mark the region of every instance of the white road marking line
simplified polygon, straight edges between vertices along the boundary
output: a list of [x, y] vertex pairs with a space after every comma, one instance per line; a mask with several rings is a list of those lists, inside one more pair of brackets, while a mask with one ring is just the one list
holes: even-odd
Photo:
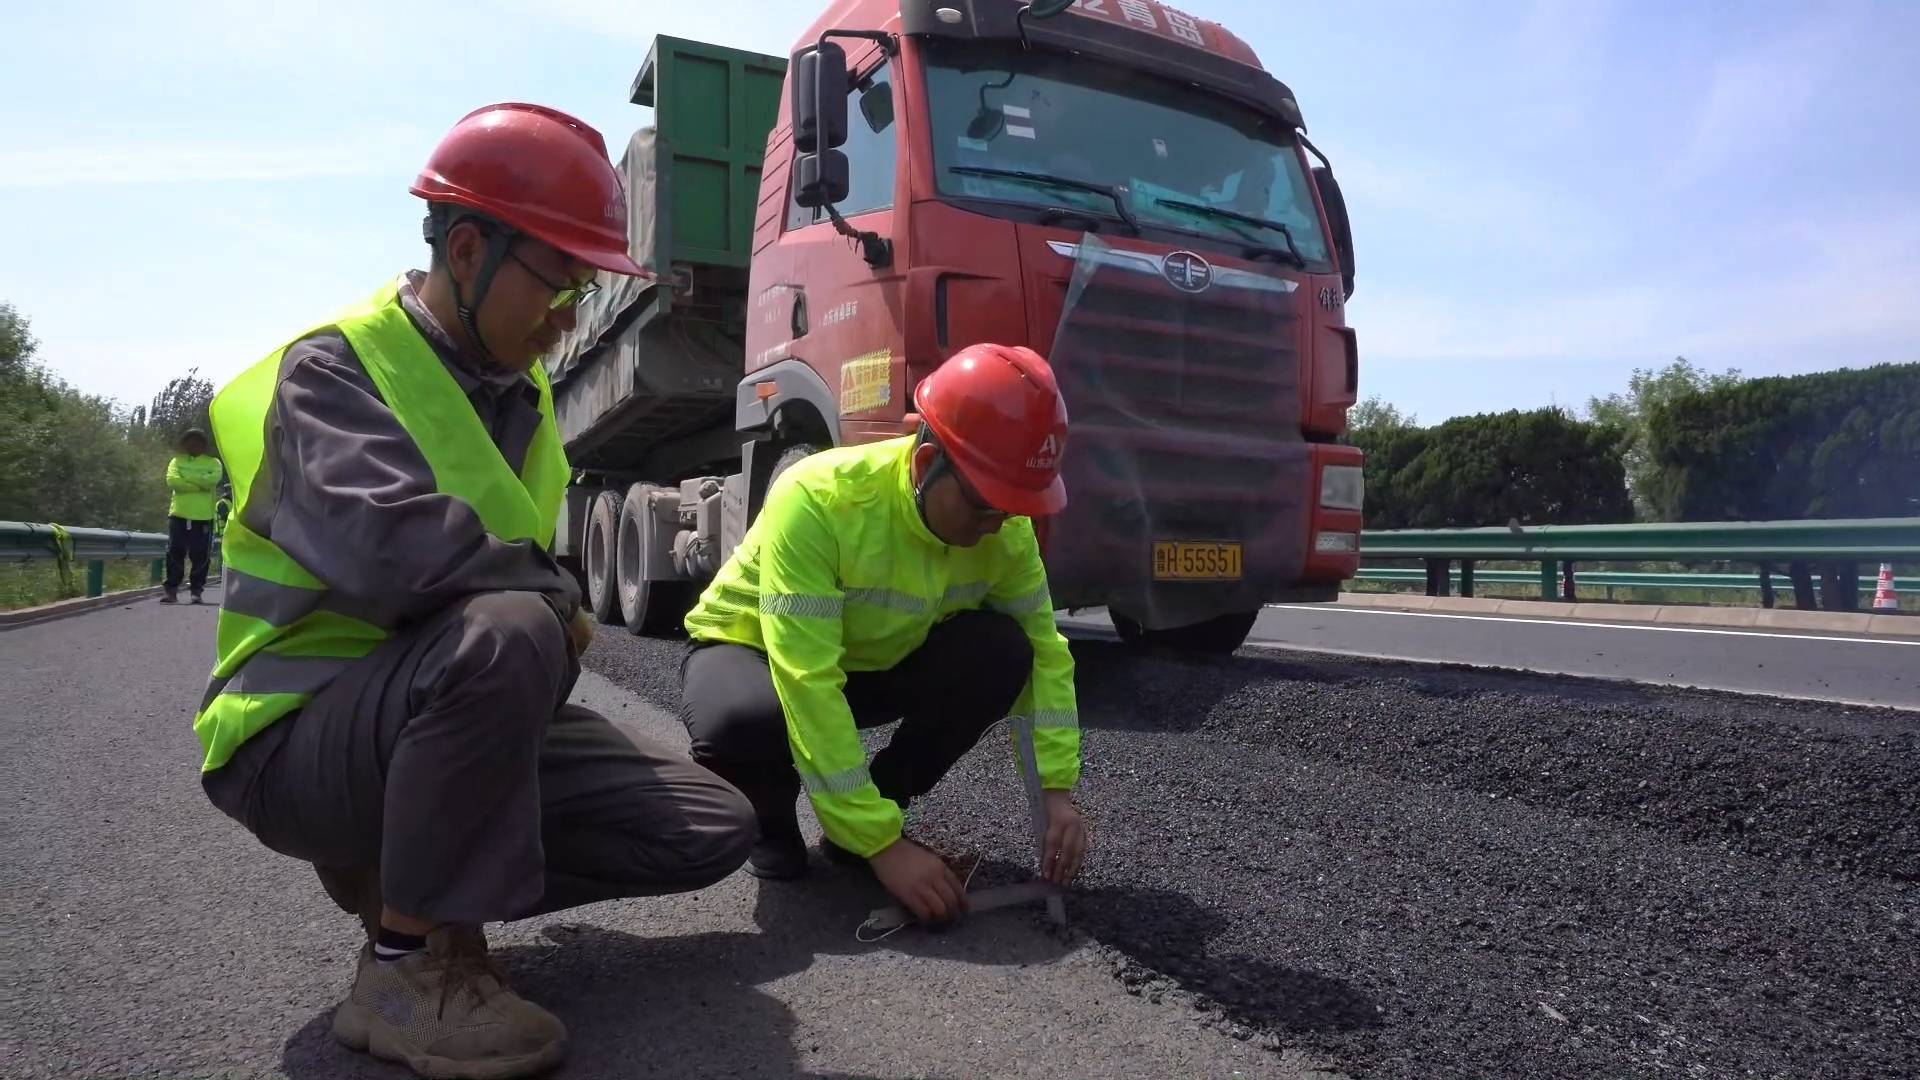
[[1769, 631], [1670, 626], [1650, 624], [1618, 624], [1570, 619], [1562, 620], [1372, 608], [1344, 607], [1332, 604], [1273, 604], [1269, 609], [1327, 613], [1386, 615], [1566, 627], [1666, 632], [1765, 638], [1782, 640], [1919, 647], [1920, 638], [1909, 640], [1881, 638], [1824, 636]]

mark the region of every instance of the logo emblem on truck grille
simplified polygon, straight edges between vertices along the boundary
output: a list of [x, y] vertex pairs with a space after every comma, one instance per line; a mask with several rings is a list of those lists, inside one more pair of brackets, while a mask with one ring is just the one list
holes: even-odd
[[1162, 260], [1161, 267], [1163, 275], [1174, 287], [1184, 292], [1197, 293], [1204, 291], [1212, 284], [1214, 272], [1210, 263], [1201, 256], [1190, 251], [1180, 250], [1168, 254]]

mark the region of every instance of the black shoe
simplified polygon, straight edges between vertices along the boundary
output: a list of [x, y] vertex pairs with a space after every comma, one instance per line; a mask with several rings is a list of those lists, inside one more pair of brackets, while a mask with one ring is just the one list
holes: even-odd
[[178, 604], [177, 593], [173, 591], [165, 591], [159, 601], [162, 604]]
[[807, 876], [809, 869], [808, 850], [802, 840], [794, 839], [771, 841], [763, 839], [754, 843], [745, 866], [749, 874], [765, 880], [793, 880]]

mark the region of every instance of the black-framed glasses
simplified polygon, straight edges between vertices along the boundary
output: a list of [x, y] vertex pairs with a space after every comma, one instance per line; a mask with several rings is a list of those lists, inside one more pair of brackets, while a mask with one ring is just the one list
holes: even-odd
[[963, 499], [968, 505], [974, 516], [979, 519], [1004, 518], [1013, 516], [992, 505], [976, 492], [956, 468], [950, 473]]
[[541, 284], [554, 293], [549, 305], [550, 310], [559, 311], [573, 308], [598, 291], [598, 282], [592, 280], [576, 285], [563, 285], [552, 282], [509, 248], [505, 254], [523, 268]]

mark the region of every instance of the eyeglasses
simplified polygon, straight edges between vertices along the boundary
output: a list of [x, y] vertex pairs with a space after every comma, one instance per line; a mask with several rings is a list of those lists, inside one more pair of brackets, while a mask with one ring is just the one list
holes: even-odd
[[592, 280], [576, 285], [564, 285], [553, 283], [509, 248], [505, 254], [518, 264], [541, 284], [553, 292], [549, 305], [549, 310], [558, 311], [572, 309], [599, 290], [598, 282]]
[[1003, 519], [1012, 516], [987, 502], [983, 497], [976, 493], [956, 469], [951, 475], [963, 499], [968, 505], [975, 517], [981, 519]]

